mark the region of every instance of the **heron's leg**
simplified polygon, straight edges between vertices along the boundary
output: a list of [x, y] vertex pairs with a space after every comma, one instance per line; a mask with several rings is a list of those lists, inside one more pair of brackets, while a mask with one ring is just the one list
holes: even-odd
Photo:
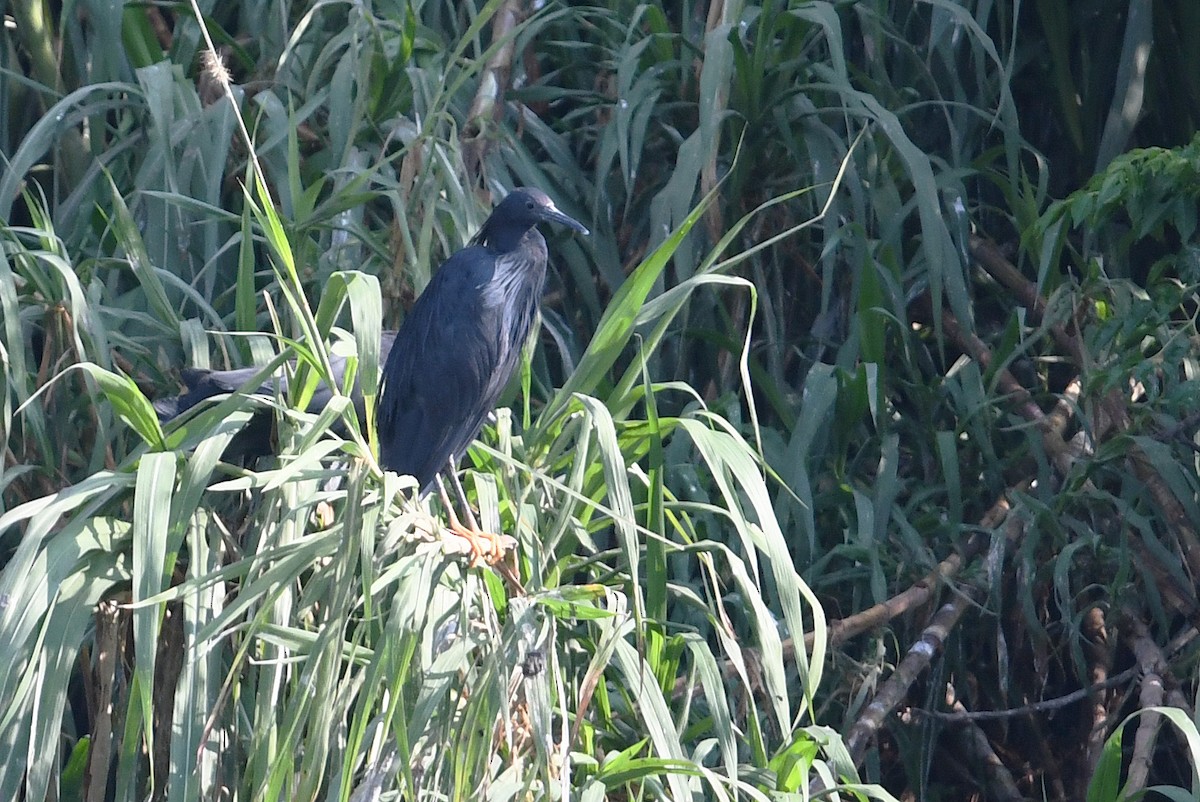
[[[441, 499], [447, 511], [449, 520], [447, 528], [454, 534], [464, 539], [470, 547], [473, 565], [482, 560], [492, 565], [498, 564], [515, 542], [512, 538], [483, 530], [479, 526], [473, 511], [466, 498], [465, 492], [455, 470], [451, 467], [447, 470], [454, 484], [467, 521], [464, 527], [455, 510], [455, 505], [451, 502], [441, 473], [437, 474], [436, 479]], [[449, 465], [454, 465], [453, 459]]]
[[457, 533], [464, 529], [458, 518], [454, 505], [451, 501], [447, 492], [443, 478], [440, 472], [435, 475], [435, 480], [438, 488], [440, 499], [447, 512], [449, 520], [449, 529]]
[[466, 496], [465, 490], [456, 470], [452, 466], [448, 472], [455, 487], [458, 499], [465, 513], [468, 528], [474, 531], [481, 531], [474, 513]]

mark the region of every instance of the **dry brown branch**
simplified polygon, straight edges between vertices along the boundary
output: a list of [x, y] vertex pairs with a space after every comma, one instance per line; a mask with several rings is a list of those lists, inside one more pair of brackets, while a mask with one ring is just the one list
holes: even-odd
[[1074, 416], [1078, 406], [1082, 385], [1080, 378], [1075, 376], [1068, 384], [1061, 394], [1055, 406], [1047, 416], [1046, 426], [1048, 431], [1061, 439], [1065, 436], [1067, 425]]
[[[879, 627], [898, 616], [930, 602], [936, 590], [958, 574], [961, 569], [986, 549], [990, 538], [985, 533], [975, 533], [961, 551], [950, 555], [923, 577], [908, 588], [889, 599], [852, 616], [830, 622], [828, 629], [828, 641], [831, 646], [841, 643], [859, 634]], [[1003, 522], [1011, 508], [1009, 497], [1013, 494], [1028, 491], [1030, 481], [1023, 481], [999, 498], [981, 518], [978, 525], [983, 530], [993, 529]], [[672, 692], [675, 697], [682, 695], [689, 686], [688, 677], [679, 677]], [[783, 644], [784, 657], [789, 660], [795, 658], [795, 642], [789, 637]], [[728, 677], [734, 673], [734, 663], [726, 659], [721, 666], [723, 674]], [[811, 651], [815, 641], [815, 633], [809, 632], [805, 634], [806, 650]]]
[[147, 20], [155, 35], [157, 41], [164, 51], [170, 51], [174, 45], [173, 30], [161, 10], [152, 5], [146, 5], [144, 12]]
[[[966, 718], [960, 727], [962, 736], [958, 741], [959, 746], [964, 750], [969, 761], [979, 769], [979, 778], [984, 788], [987, 799], [1003, 802], [1021, 802], [1024, 798], [1007, 768], [993, 749], [986, 734], [978, 724]], [[947, 687], [947, 702], [953, 711], [969, 714], [966, 708], [958, 698], [952, 685]]]
[[[973, 588], [957, 594], [953, 600], [938, 611], [918, 642], [913, 646], [892, 675], [881, 687], [864, 714], [850, 731], [846, 741], [857, 764], [865, 754], [866, 746], [892, 710], [902, 701], [908, 689], [932, 659], [934, 652], [928, 645], [935, 644], [938, 648], [972, 600]], [[1005, 537], [1013, 544], [1018, 542], [1024, 530], [1019, 521], [1007, 516], [1011, 508], [1008, 495], [1026, 490], [1030, 484], [1025, 481], [996, 502], [980, 520], [980, 527], [985, 530], [994, 529], [1007, 521]], [[942, 563], [923, 582], [933, 587], [955, 574], [986, 547], [991, 539], [982, 533], [977, 533], [968, 542], [961, 555], [953, 555]], [[935, 583], [931, 580], [935, 575], [939, 581]]]
[[938, 610], [918, 640], [912, 645], [891, 676], [881, 685], [877, 694], [845, 736], [846, 747], [856, 766], [860, 765], [868, 748], [888, 718], [902, 702], [921, 673], [926, 669], [964, 613], [974, 602], [966, 593], [960, 593]]
[[[942, 329], [947, 339], [958, 348], [973, 358], [986, 370], [991, 368], [994, 361], [991, 349], [973, 333], [964, 328], [950, 311], [943, 309], [940, 313]], [[1023, 417], [1032, 422], [1041, 423], [1045, 416], [1028, 391], [1007, 369], [1001, 368], [996, 371], [996, 381], [1001, 391], [1015, 401], [1018, 410]], [[916, 300], [917, 312], [929, 322], [933, 322], [935, 311], [932, 307], [930, 296], [926, 292]]]
[[170, 764], [171, 745], [174, 726], [175, 697], [186, 651], [185, 637], [183, 629], [183, 607], [181, 602], [173, 601], [166, 604], [157, 645], [152, 697], [153, 713], [153, 773], [154, 783], [151, 800], [166, 800], [171, 781]]
[[98, 604], [95, 616], [95, 664], [93, 673], [94, 697], [89, 700], [93, 718], [91, 742], [84, 782], [84, 798], [89, 802], [100, 802], [106, 798], [111, 759], [112, 745], [115, 676], [119, 663], [117, 656], [124, 634], [121, 617], [129, 614], [122, 611], [116, 600], [105, 600]]
[[510, 80], [515, 51], [515, 30], [524, 15], [521, 0], [508, 0], [499, 9], [492, 21], [491, 39], [493, 43], [499, 43], [481, 73], [479, 87], [474, 98], [462, 131], [463, 156], [467, 174], [474, 176], [478, 174], [489, 143], [487, 132], [490, 124], [500, 119], [503, 112], [503, 99]]
[[1169, 525], [1189, 576], [1190, 585], [1181, 587], [1179, 582], [1174, 583], [1175, 589], [1191, 606], [1183, 608], [1195, 624], [1200, 607], [1197, 603], [1196, 588], [1200, 580], [1200, 537], [1190, 524], [1183, 506], [1143, 451], [1135, 447], [1130, 449], [1129, 458], [1139, 479], [1147, 486]]
[[[1084, 755], [1085, 771], [1078, 777], [1082, 786], [1078, 790], [1081, 796], [1086, 795], [1086, 784], [1095, 773], [1114, 713], [1114, 700], [1119, 698], [1119, 694], [1102, 693], [1092, 697], [1090, 704], [1085, 712], [1088, 735]], [[1085, 653], [1089, 662], [1089, 676], [1093, 687], [1103, 685], [1110, 678], [1111, 650], [1108, 646], [1108, 636], [1103, 610], [1093, 606], [1084, 616], [1081, 626]]]
[[[1144, 547], [1139, 546], [1139, 553], [1154, 572], [1159, 586], [1172, 607], [1190, 617], [1194, 623], [1200, 624], [1200, 607], [1194, 587], [1200, 579], [1200, 537], [1189, 524], [1182, 506], [1140, 450], [1130, 449], [1130, 458], [1137, 476], [1146, 484], [1170, 523], [1191, 580], [1191, 587], [1180, 582]], [[1041, 429], [1043, 446], [1060, 476], [1068, 477], [1080, 452], [1062, 439], [1066, 417], [1074, 404], [1064, 404], [1064, 398], [1050, 415], [1043, 413], [1023, 386], [1006, 369], [998, 369], [996, 376], [998, 386], [1015, 402], [1018, 412]], [[1095, 409], [1091, 432], [1097, 442], [1111, 432], [1128, 432], [1131, 426], [1127, 398], [1121, 392], [1110, 392]], [[972, 333], [964, 329], [949, 310], [941, 310], [942, 328], [947, 338], [959, 349], [968, 354], [986, 369], [993, 364], [993, 355], [985, 343]], [[917, 301], [918, 311], [931, 320], [933, 313], [928, 296], [924, 295]]]
[[[1200, 535], [1190, 526], [1183, 508], [1161, 476], [1140, 450], [1130, 449], [1130, 458], [1136, 475], [1148, 488], [1171, 526], [1191, 581], [1191, 588], [1183, 587], [1160, 570], [1155, 572], [1168, 588], [1167, 594], [1176, 608], [1195, 619], [1200, 616], [1200, 609], [1194, 588], [1200, 579]], [[970, 241], [971, 254], [984, 270], [1008, 290], [1040, 321], [1045, 318], [1045, 302], [1038, 294], [1036, 286], [1002, 255], [993, 243], [974, 235]], [[1093, 438], [1100, 442], [1111, 429], [1122, 433], [1130, 431], [1129, 400], [1125, 393], [1114, 391], [1107, 394], [1095, 408], [1091, 429]], [[949, 312], [943, 312], [944, 329], [960, 347], [986, 366], [992, 361], [986, 347], [971, 334], [963, 332]], [[1087, 362], [1078, 340], [1061, 327], [1048, 326], [1053, 339], [1079, 369]], [[1058, 443], [1046, 438], [1048, 452], [1057, 456]], [[1029, 420], [1034, 420], [1028, 407], [1022, 403], [1021, 411]], [[1001, 387], [1009, 392], [1007, 377], [1001, 381]], [[1063, 429], [1059, 427], [1057, 440], [1061, 440]]]
[[[1165, 680], [1170, 669], [1162, 653], [1151, 637], [1148, 628], [1132, 609], [1124, 608], [1121, 626], [1129, 631], [1128, 643], [1135, 656], [1141, 674], [1139, 706], [1142, 710], [1163, 705]], [[1147, 712], [1139, 719], [1124, 792], [1129, 797], [1146, 787], [1149, 776], [1157, 734], [1163, 719], [1158, 713]]]
[[[943, 606], [905, 659], [881, 689], [851, 732], [846, 744], [857, 744], [857, 752], [851, 752], [857, 763], [887, 716], [904, 697], [970, 603], [966, 596], [959, 595], [950, 604]], [[961, 551], [947, 557], [924, 577], [901, 593], [856, 615], [830, 623], [829, 640], [831, 646], [863, 632], [873, 629], [910, 610], [930, 602], [937, 591], [987, 548], [991, 538], [983, 532], [976, 532]], [[1028, 490], [1030, 483], [1025, 480], [996, 501], [978, 521], [982, 530], [993, 530], [1004, 522], [1011, 508], [1010, 496]], [[687, 677], [682, 677], [676, 681], [673, 693], [677, 697], [688, 691]], [[785, 659], [794, 659], [795, 645], [791, 638], [783, 644]], [[727, 677], [735, 671], [732, 661], [725, 660], [721, 667]], [[806, 649], [811, 651], [814, 641], [814, 632], [805, 635]], [[1019, 526], [1006, 535], [1012, 541], [1019, 536]]]
[[[1027, 309], [1036, 323], [1044, 322], [1046, 311], [1045, 301], [1039, 294], [1035, 283], [1030, 281], [1013, 265], [1004, 256], [993, 242], [977, 235], [970, 237], [969, 246], [971, 255], [988, 274], [1012, 293], [1020, 304]], [[1069, 356], [1076, 367], [1083, 367], [1083, 357], [1078, 340], [1060, 326], [1050, 325], [1047, 329], [1059, 347]]]
[[[904, 613], [929, 602], [936, 590], [958, 574], [962, 568], [986, 549], [990, 538], [985, 534], [975, 533], [961, 551], [947, 557], [921, 579], [900, 593], [859, 613], [829, 623], [829, 644], [833, 646], [859, 634], [876, 628]], [[1004, 520], [1011, 508], [1010, 495], [1028, 490], [1030, 483], [1024, 480], [997, 500], [981, 518], [978, 525], [983, 530], [995, 529]], [[810, 632], [805, 635], [806, 647], [811, 650], [814, 642], [814, 634]], [[790, 640], [784, 644], [785, 656], [790, 657], [794, 650]]]

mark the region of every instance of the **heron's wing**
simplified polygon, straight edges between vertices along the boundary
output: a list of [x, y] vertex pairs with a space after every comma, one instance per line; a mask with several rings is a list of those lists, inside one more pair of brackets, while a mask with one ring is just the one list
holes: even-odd
[[482, 247], [469, 247], [452, 255], [437, 272], [404, 321], [385, 365], [378, 420], [381, 461], [386, 468], [416, 477], [426, 491], [452, 456], [460, 456], [475, 436], [495, 399], [487, 397], [497, 361], [495, 337], [489, 337], [482, 297], [484, 288], [491, 275], [491, 258]]
[[[253, 367], [224, 371], [216, 371], [197, 368], [185, 368], [180, 376], [187, 390], [180, 395], [158, 399], [153, 402], [161, 421], [166, 422], [182, 414], [203, 401], [218, 395], [233, 393], [242, 388], [260, 369]], [[251, 394], [269, 396], [274, 396], [276, 381], [282, 393], [287, 391], [287, 377], [281, 377], [258, 385]]]
[[[195, 368], [185, 368], [180, 376], [186, 389], [179, 395], [155, 399], [153, 405], [161, 421], [165, 423], [179, 416], [208, 399], [244, 390], [250, 395], [274, 398], [277, 392], [286, 395], [288, 388], [286, 374], [268, 380], [251, 389], [244, 387], [261, 368], [251, 367], [235, 370], [217, 371]], [[250, 422], [237, 436], [223, 456], [227, 461], [238, 461], [244, 458], [252, 460], [270, 453], [272, 448], [272, 417], [266, 409], [259, 409]], [[307, 407], [309, 414], [320, 414], [332, 396], [332, 389], [321, 381]], [[330, 357], [334, 378], [339, 386], [344, 382], [346, 359], [335, 354]], [[360, 421], [366, 421], [361, 390], [356, 380], [351, 397]], [[381, 333], [381, 360], [386, 359], [396, 335], [392, 330]], [[334, 430], [346, 436], [339, 422]]]
[[397, 331], [385, 330], [381, 332], [381, 338], [379, 356], [379, 362], [380, 366], [386, 363], [389, 356], [398, 333]]

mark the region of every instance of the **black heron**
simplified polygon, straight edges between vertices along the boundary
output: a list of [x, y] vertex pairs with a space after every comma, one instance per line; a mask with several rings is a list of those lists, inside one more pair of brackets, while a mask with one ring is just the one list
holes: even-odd
[[[161, 421], [168, 422], [209, 399], [243, 390], [246, 383], [259, 371], [258, 366], [224, 371], [195, 368], [185, 368], [180, 375], [186, 391], [178, 395], [156, 399], [153, 405]], [[230, 444], [223, 456], [225, 460], [249, 463], [272, 452], [272, 416], [268, 409], [258, 412]], [[251, 395], [274, 399], [277, 393], [287, 394], [289, 381], [285, 375], [266, 381], [247, 393]], [[305, 410], [312, 414], [319, 414], [333, 396], [330, 386], [320, 382]], [[330, 362], [333, 377], [340, 387], [343, 383], [347, 364], [347, 358], [331, 353]], [[356, 378], [350, 396], [360, 422], [365, 425], [365, 408], [360, 386]], [[382, 364], [387, 358], [396, 337], [396, 331], [384, 331], [381, 335], [379, 360]]]
[[[559, 223], [586, 235], [589, 230], [559, 210], [544, 192], [531, 188], [515, 188], [499, 203], [467, 246], [450, 256], [439, 268], [404, 320], [384, 367], [377, 419], [380, 462], [385, 469], [416, 477], [422, 495], [429, 493], [444, 468], [457, 484], [456, 464], [476, 436], [516, 370], [522, 349], [535, 322], [546, 275], [547, 245], [536, 227], [539, 222]], [[469, 506], [465, 507], [470, 527], [461, 527], [442, 487], [452, 530], [467, 539], [476, 555], [498, 557], [501, 550], [496, 536], [479, 531]]]

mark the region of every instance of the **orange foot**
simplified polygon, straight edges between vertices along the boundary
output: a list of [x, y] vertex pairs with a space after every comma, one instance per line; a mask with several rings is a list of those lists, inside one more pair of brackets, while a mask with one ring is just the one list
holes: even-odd
[[454, 478], [459, 499], [463, 506], [467, 521], [465, 525], [459, 520], [440, 475], [437, 476], [437, 483], [444, 507], [449, 519], [447, 531], [467, 546], [466, 553], [470, 554], [470, 567], [476, 567], [481, 561], [495, 568], [519, 594], [524, 592], [515, 566], [504, 560], [508, 553], [515, 549], [517, 542], [514, 538], [482, 530], [479, 526], [462, 487], [455, 474], [450, 474]]
[[482, 562], [494, 568], [509, 584], [512, 590], [519, 595], [524, 594], [524, 589], [513, 561], [505, 558], [516, 549], [517, 542], [513, 537], [489, 532], [481, 529], [476, 525], [465, 526], [452, 516], [446, 532], [466, 545], [465, 553], [470, 555], [470, 567], [476, 567]]
[[508, 552], [516, 547], [516, 540], [510, 536], [498, 534], [483, 530], [473, 523], [466, 525], [457, 520], [455, 516], [451, 516], [448, 528], [450, 533], [466, 542], [471, 559], [470, 563], [473, 568], [482, 562], [492, 566], [503, 561]]

